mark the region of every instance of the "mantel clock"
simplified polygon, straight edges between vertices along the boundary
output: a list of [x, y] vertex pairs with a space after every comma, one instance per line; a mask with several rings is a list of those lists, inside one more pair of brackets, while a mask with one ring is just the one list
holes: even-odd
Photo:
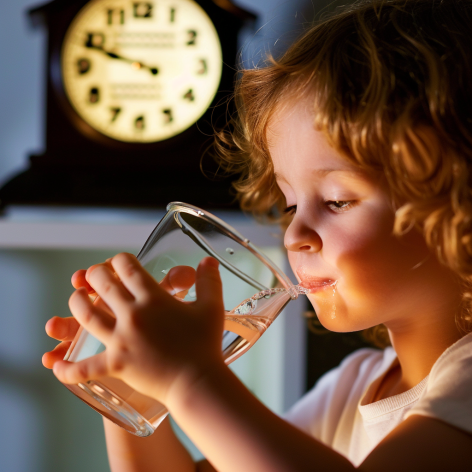
[[175, 199], [213, 207], [232, 205], [228, 179], [210, 181], [202, 174], [200, 167], [202, 154], [211, 141], [212, 123], [226, 112], [226, 99], [233, 89], [238, 34], [242, 26], [256, 17], [227, 0], [161, 0], [147, 1], [125, 0], [55, 0], [29, 11], [33, 23], [46, 26], [48, 33], [46, 127], [46, 148], [44, 154], [30, 156], [30, 168], [7, 183], [0, 191], [2, 203], [28, 203], [157, 207]]

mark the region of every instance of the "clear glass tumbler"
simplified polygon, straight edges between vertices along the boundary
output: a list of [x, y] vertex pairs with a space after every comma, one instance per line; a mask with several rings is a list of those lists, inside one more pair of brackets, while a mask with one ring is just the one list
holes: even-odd
[[[171, 269], [177, 266], [190, 266], [196, 269], [200, 261], [207, 256], [212, 256], [220, 262], [219, 270], [223, 283], [223, 297], [226, 311], [222, 347], [225, 362], [229, 364], [249, 350], [275, 319], [289, 301], [297, 298], [299, 294], [308, 292], [304, 288], [293, 285], [289, 278], [269, 259], [249, 241], [222, 220], [194, 206], [178, 202], [168, 204], [166, 214], [155, 228], [137, 256], [142, 265], [159, 283]], [[106, 377], [75, 385], [64, 385], [83, 401], [107, 418], [131, 433], [144, 437], [152, 434], [168, 412], [162, 404], [151, 398], [139, 393], [122, 381], [114, 378]], [[105, 346], [81, 327], [64, 359], [76, 362], [104, 351]], [[185, 301], [196, 301], [195, 286], [191, 286], [185, 297]]]

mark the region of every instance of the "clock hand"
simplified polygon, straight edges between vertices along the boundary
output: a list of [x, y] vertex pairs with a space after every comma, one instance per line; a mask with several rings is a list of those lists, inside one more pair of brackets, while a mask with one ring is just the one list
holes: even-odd
[[119, 55], [110, 51], [105, 50], [102, 46], [98, 46], [92, 45], [94, 46], [88, 46], [94, 49], [99, 50], [111, 58], [114, 59], [122, 60], [131, 64], [135, 69], [145, 68], [149, 69], [152, 75], [157, 75], [159, 71], [157, 67], [151, 67], [146, 65], [141, 62], [130, 59]]

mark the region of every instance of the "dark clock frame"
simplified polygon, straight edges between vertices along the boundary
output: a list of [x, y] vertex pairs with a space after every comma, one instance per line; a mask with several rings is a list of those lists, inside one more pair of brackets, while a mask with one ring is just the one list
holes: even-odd
[[[0, 189], [0, 205], [18, 204], [94, 205], [107, 206], [161, 207], [172, 200], [180, 200], [203, 206], [235, 208], [234, 198], [230, 193], [230, 178], [209, 179], [201, 172], [201, 157], [212, 141], [212, 124], [221, 120], [227, 111], [226, 101], [234, 90], [235, 66], [238, 50], [237, 40], [240, 29], [249, 21], [255, 20], [255, 15], [234, 5], [228, 0], [195, 0], [205, 11], [213, 22], [221, 42], [223, 58], [223, 71], [218, 91], [211, 105], [198, 121], [180, 134], [168, 139], [152, 143], [128, 143], [115, 140], [100, 133], [85, 122], [72, 107], [66, 96], [63, 86], [60, 59], [62, 44], [71, 21], [88, 0], [54, 0], [28, 12], [34, 25], [46, 26], [48, 33], [46, 100], [46, 140], [44, 154], [30, 156], [30, 166], [28, 170], [15, 177]], [[217, 168], [208, 156], [202, 163], [210, 176]]]

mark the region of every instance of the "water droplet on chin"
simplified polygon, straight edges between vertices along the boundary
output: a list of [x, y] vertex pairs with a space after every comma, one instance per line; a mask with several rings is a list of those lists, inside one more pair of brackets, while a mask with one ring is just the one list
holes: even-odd
[[333, 302], [331, 314], [331, 319], [335, 319], [336, 317], [336, 306], [334, 300], [335, 295], [337, 286], [337, 280], [333, 285]]

